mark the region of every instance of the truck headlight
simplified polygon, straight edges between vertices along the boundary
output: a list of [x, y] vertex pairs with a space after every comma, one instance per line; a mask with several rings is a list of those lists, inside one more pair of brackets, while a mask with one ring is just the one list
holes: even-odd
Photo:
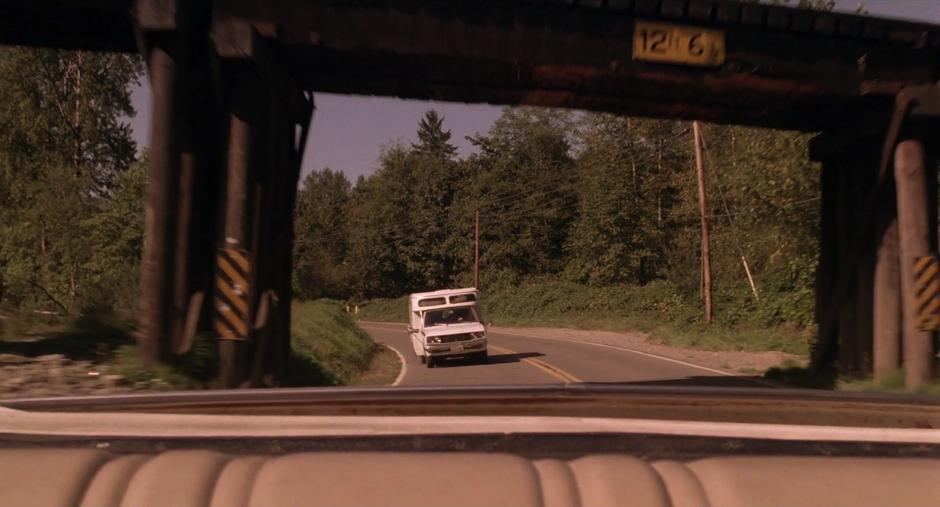
[[485, 333], [481, 332], [473, 332], [475, 333], [471, 333], [472, 337], [475, 339], [485, 338]]
[[442, 341], [440, 337], [436, 336], [432, 337], [430, 337], [427, 339], [428, 343], [437, 344], [441, 343]]

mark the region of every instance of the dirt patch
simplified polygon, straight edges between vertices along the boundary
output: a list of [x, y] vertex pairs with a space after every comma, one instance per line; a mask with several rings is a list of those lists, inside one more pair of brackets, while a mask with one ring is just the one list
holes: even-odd
[[646, 332], [619, 332], [547, 328], [490, 326], [489, 331], [496, 333], [512, 334], [535, 337], [594, 343], [630, 349], [678, 360], [723, 371], [732, 374], [741, 374], [760, 375], [769, 368], [780, 365], [786, 362], [799, 366], [806, 362], [806, 357], [775, 351], [756, 352], [736, 351], [715, 351], [675, 347], [654, 343]]
[[134, 389], [121, 383], [125, 381], [122, 376], [103, 371], [100, 367], [89, 361], [73, 361], [60, 354], [51, 354], [33, 357], [5, 353], [0, 355], [0, 398], [49, 397], [115, 394], [130, 391]]
[[380, 343], [380, 349], [373, 357], [367, 370], [357, 378], [350, 382], [348, 385], [355, 386], [388, 386], [393, 384], [397, 378], [403, 366], [397, 352], [386, 346]]

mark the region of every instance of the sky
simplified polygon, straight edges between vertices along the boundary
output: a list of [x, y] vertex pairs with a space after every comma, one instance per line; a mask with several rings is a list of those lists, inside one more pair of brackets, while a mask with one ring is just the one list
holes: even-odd
[[[353, 181], [360, 175], [369, 175], [375, 170], [383, 147], [398, 142], [413, 143], [418, 120], [430, 109], [434, 109], [444, 117], [445, 128], [451, 130], [453, 141], [462, 157], [472, 152], [472, 147], [465, 137], [487, 131], [500, 114], [502, 106], [405, 100], [393, 98], [316, 94], [314, 98], [316, 108], [303, 162], [302, 175], [327, 167], [342, 171]], [[853, 12], [861, 2], [872, 16], [900, 18], [927, 22], [940, 23], [940, 0], [838, 0], [836, 9]], [[138, 113], [130, 122], [134, 138], [140, 148], [146, 146], [149, 138], [150, 92], [146, 78], [142, 76], [141, 83], [132, 89], [132, 101]]]

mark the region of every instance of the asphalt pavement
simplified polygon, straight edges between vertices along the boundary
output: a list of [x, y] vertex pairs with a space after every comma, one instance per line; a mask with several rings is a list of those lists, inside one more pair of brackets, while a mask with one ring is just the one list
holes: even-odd
[[360, 322], [360, 326], [376, 340], [396, 350], [404, 361], [404, 368], [396, 384], [404, 386], [497, 385], [552, 384], [587, 382], [596, 383], [667, 385], [705, 385], [755, 387], [754, 380], [736, 376], [717, 370], [626, 348], [532, 335], [520, 335], [501, 332], [489, 332], [489, 360], [487, 364], [479, 364], [471, 360], [454, 359], [443, 362], [434, 368], [428, 368], [415, 356], [404, 324]]

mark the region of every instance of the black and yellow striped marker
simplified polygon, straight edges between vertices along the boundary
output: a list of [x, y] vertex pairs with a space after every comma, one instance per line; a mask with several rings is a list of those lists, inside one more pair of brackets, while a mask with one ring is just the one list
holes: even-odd
[[249, 304], [250, 288], [249, 284], [250, 265], [246, 251], [231, 246], [220, 249], [217, 255], [217, 270], [215, 282], [215, 310], [214, 328], [219, 339], [226, 340], [247, 340], [249, 336]]
[[940, 260], [935, 254], [916, 258], [914, 265], [915, 291], [915, 302], [918, 313], [918, 328], [922, 331], [935, 331], [940, 329], [940, 275]]

